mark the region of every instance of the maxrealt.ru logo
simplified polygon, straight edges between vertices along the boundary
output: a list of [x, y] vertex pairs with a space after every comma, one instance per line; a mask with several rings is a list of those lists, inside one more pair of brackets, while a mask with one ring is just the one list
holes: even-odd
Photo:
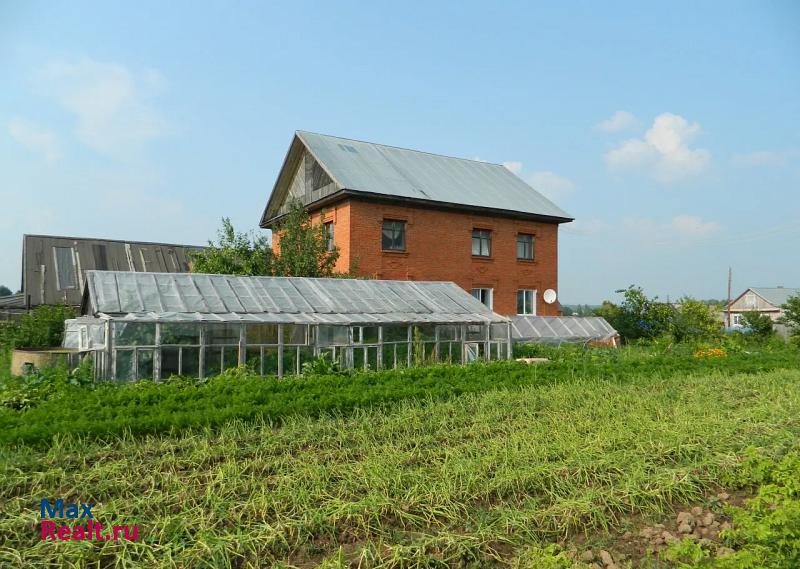
[[[100, 533], [105, 529], [103, 525], [95, 521], [92, 509], [94, 505], [90, 503], [64, 503], [64, 499], [58, 499], [52, 504], [46, 499], [41, 499], [40, 512], [42, 519], [41, 540], [116, 540], [123, 539], [133, 541], [138, 540], [138, 529], [137, 525], [129, 526], [110, 526], [111, 533]], [[55, 518], [78, 520], [86, 520], [86, 524], [70, 525], [60, 525], [51, 520]]]

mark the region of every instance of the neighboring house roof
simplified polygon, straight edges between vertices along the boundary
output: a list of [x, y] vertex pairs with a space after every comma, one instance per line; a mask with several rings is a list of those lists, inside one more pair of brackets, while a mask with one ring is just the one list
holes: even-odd
[[512, 318], [512, 337], [515, 342], [550, 343], [564, 343], [573, 342], [610, 340], [618, 336], [618, 332], [602, 317], [544, 317], [520, 315]]
[[[800, 288], [772, 287], [752, 287], [747, 289], [733, 300], [728, 306], [733, 307], [741, 299], [750, 292], [754, 293], [760, 297], [769, 304], [778, 309], [781, 305], [786, 303], [791, 296], [800, 296]], [[739, 307], [737, 311], [742, 310]]]
[[43, 304], [65, 303], [78, 306], [81, 301], [81, 293], [86, 271], [94, 269], [128, 271], [189, 272], [190, 252], [204, 250], [198, 246], [146, 242], [44, 235], [23, 235], [22, 288], [26, 303], [33, 307]]
[[287, 195], [290, 173], [284, 172], [297, 166], [298, 140], [319, 163], [333, 182], [334, 193], [390, 198], [428, 205], [439, 204], [534, 216], [556, 222], [573, 221], [571, 216], [502, 165], [441, 155], [303, 131], [297, 131], [288, 155], [274, 188], [261, 221], [262, 227], [278, 216], [280, 208]]
[[760, 296], [769, 303], [779, 308], [781, 305], [786, 303], [791, 296], [800, 296], [800, 288], [768, 287], [754, 287], [749, 289]]
[[133, 273], [105, 271], [88, 271], [81, 313], [96, 316], [120, 315], [130, 320], [155, 321], [268, 322], [285, 323], [374, 324], [433, 322], [437, 323], [464, 323], [507, 322], [454, 283], [287, 277], [257, 277], [197, 274]]

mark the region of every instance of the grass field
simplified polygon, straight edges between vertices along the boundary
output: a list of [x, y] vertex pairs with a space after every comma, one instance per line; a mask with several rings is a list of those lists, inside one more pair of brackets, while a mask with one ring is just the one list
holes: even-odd
[[[261, 419], [169, 435], [114, 437], [107, 442], [58, 436], [49, 447], [5, 447], [1, 455], [0, 567], [215, 567], [324, 566], [398, 567], [539, 566], [531, 557], [532, 547], [597, 531], [620, 529], [623, 518], [632, 514], [657, 519], [678, 504], [693, 503], [735, 471], [744, 450], [753, 446], [766, 456], [782, 456], [800, 440], [800, 369], [735, 374], [713, 369], [691, 373], [656, 374], [646, 369], [619, 382], [580, 372], [554, 382], [463, 394], [458, 397], [399, 400], [391, 405], [334, 416], [285, 416], [278, 425]], [[142, 542], [40, 542], [38, 501], [57, 498], [94, 503], [98, 519], [138, 525]]]

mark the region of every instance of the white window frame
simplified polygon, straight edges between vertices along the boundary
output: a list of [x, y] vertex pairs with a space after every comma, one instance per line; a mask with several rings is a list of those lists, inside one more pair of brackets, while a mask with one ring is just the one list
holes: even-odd
[[[519, 296], [519, 293], [523, 293], [523, 312], [516, 312], [520, 315], [527, 315], [536, 316], [537, 310], [537, 289], [517, 289], [517, 297]], [[530, 306], [528, 306], [528, 294], [530, 297]], [[514, 298], [516, 302], [518, 298]]]
[[[479, 300], [483, 304], [487, 306], [488, 308], [493, 310], [493, 288], [487, 287], [476, 287], [471, 290], [472, 296]], [[481, 297], [485, 294], [488, 298], [488, 303]]]

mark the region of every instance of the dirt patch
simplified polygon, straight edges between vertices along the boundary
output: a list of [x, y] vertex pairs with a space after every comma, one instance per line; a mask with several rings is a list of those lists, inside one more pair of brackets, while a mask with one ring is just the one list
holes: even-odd
[[732, 494], [721, 490], [717, 494], [709, 496], [705, 504], [692, 507], [688, 509], [677, 509], [676, 513], [663, 523], [651, 524], [642, 519], [629, 519], [625, 525], [631, 528], [623, 534], [615, 536], [598, 536], [596, 540], [589, 538], [586, 543], [599, 543], [604, 547], [580, 548], [574, 547], [568, 551], [569, 556], [593, 569], [622, 569], [630, 567], [639, 567], [643, 561], [657, 557], [658, 553], [676, 543], [688, 538], [702, 545], [717, 556], [723, 556], [734, 551], [723, 545], [719, 533], [731, 527], [731, 520], [724, 512], [724, 505], [740, 506], [752, 494], [741, 492]]

